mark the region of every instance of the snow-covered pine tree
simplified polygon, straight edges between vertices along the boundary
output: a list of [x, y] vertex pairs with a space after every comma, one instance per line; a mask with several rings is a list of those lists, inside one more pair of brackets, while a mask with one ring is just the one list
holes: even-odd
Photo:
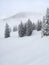
[[23, 37], [25, 33], [24, 26], [22, 22], [21, 22], [18, 27], [18, 33], [20, 37]]
[[44, 23], [43, 21], [42, 30], [42, 34], [44, 37], [44, 35], [48, 36], [49, 34], [49, 23], [47, 19]]
[[37, 25], [37, 31], [40, 31], [42, 27], [42, 22], [38, 20]]
[[10, 36], [10, 29], [8, 24], [6, 22], [5, 31], [5, 38], [11, 37]]
[[32, 25], [32, 29], [35, 30], [36, 28], [36, 26], [34, 22]]
[[46, 35], [47, 37], [49, 34], [49, 8], [47, 8], [46, 14], [47, 15], [43, 17], [43, 21], [42, 28], [42, 36]]
[[32, 22], [30, 20], [29, 18], [26, 24], [26, 35], [29, 36], [31, 35], [33, 30], [32, 27]]

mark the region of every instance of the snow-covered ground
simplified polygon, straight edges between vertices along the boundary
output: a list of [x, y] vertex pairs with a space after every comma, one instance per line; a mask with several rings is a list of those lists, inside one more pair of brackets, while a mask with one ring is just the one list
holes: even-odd
[[0, 65], [49, 65], [49, 36], [47, 37], [45, 37], [41, 38], [41, 31], [39, 32], [35, 31], [31, 34], [33, 35], [28, 37], [27, 36], [20, 38], [17, 33], [18, 32], [12, 33], [11, 32], [11, 37], [6, 39], [5, 38], [1, 38], [0, 41]]

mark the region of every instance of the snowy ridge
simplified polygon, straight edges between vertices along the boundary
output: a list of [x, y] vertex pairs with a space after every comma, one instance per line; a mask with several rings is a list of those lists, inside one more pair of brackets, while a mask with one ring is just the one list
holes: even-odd
[[[14, 15], [7, 18], [2, 19], [3, 22], [8, 22], [10, 25], [10, 22], [12, 26], [12, 23], [18, 25], [21, 21], [21, 19], [23, 23], [24, 22], [28, 20], [29, 19], [31, 19], [32, 22], [37, 22], [39, 18], [40, 19], [42, 20], [43, 16], [43, 14], [39, 13], [26, 12], [22, 12], [18, 13]], [[0, 20], [0, 22], [1, 22], [1, 21]]]

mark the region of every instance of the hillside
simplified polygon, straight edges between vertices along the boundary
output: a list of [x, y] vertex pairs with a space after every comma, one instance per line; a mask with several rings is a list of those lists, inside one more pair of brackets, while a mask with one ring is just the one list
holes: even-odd
[[[0, 65], [49, 65], [49, 36], [48, 37], [43, 37], [43, 38], [41, 38], [41, 32], [37, 32], [37, 31], [35, 31], [32, 33], [32, 36], [28, 37], [26, 36], [27, 37], [19, 38], [18, 35], [16, 35], [16, 33], [11, 33], [11, 37], [7, 39], [4, 39], [4, 38], [0, 39]], [[15, 34], [15, 35], [14, 35]], [[16, 36], [15, 35], [16, 35]]]
[[[1, 20], [0, 21], [0, 38], [4, 37], [5, 24], [8, 23], [11, 28], [15, 27], [13, 26], [18, 26], [22, 20], [23, 23], [27, 22], [28, 18], [29, 19], [33, 22], [35, 23], [39, 20], [38, 19], [42, 20], [43, 18], [43, 14], [38, 13], [26, 12], [21, 12], [19, 13], [18, 13], [14, 15], [7, 18], [5, 18]], [[1, 35], [1, 33], [2, 33], [2, 34]]]
[[[37, 22], [39, 18], [40, 19], [42, 20], [43, 16], [43, 14], [39, 13], [26, 12], [21, 12], [19, 13], [18, 13], [14, 15], [7, 18], [2, 19], [3, 22], [7, 22], [12, 25], [15, 25], [15, 24], [18, 25], [21, 21], [25, 22], [29, 19], [31, 19], [32, 22]], [[1, 22], [1, 21], [0, 20], [0, 22]], [[13, 23], [14, 24], [12, 24], [12, 23]]]

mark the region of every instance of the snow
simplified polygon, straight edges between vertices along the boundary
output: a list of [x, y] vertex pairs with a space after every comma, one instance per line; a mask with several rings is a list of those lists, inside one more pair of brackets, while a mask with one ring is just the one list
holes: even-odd
[[[47, 37], [45, 37], [41, 38], [41, 31], [37, 32], [38, 31], [34, 31], [32, 34], [32, 36], [28, 36], [30, 37], [26, 36], [21, 38], [19, 37], [17, 32], [13, 32], [11, 33], [11, 37], [6, 39], [5, 38], [1, 38], [0, 41], [0, 65], [49, 65], [49, 36]], [[16, 36], [15, 37], [15, 35], [16, 35]]]
[[20, 23], [22, 19], [23, 23], [27, 21], [28, 19], [29, 18], [30, 18], [32, 22], [36, 23], [38, 19], [42, 19], [42, 16], [40, 15], [36, 16], [38, 15], [34, 15], [32, 16], [31, 16], [23, 18], [10, 18], [3, 21], [4, 20], [0, 20], [0, 65], [49, 65], [49, 35], [48, 37], [44, 36], [45, 37], [41, 38], [41, 31], [37, 32], [38, 31], [33, 31], [32, 36], [27, 36], [20, 38], [17, 31], [15, 32], [12, 31], [10, 35], [12, 35], [10, 37], [6, 39], [7, 38], [4, 38], [5, 25], [7, 21], [8, 25], [9, 24], [12, 29], [13, 29], [13, 26], [20, 24]]

